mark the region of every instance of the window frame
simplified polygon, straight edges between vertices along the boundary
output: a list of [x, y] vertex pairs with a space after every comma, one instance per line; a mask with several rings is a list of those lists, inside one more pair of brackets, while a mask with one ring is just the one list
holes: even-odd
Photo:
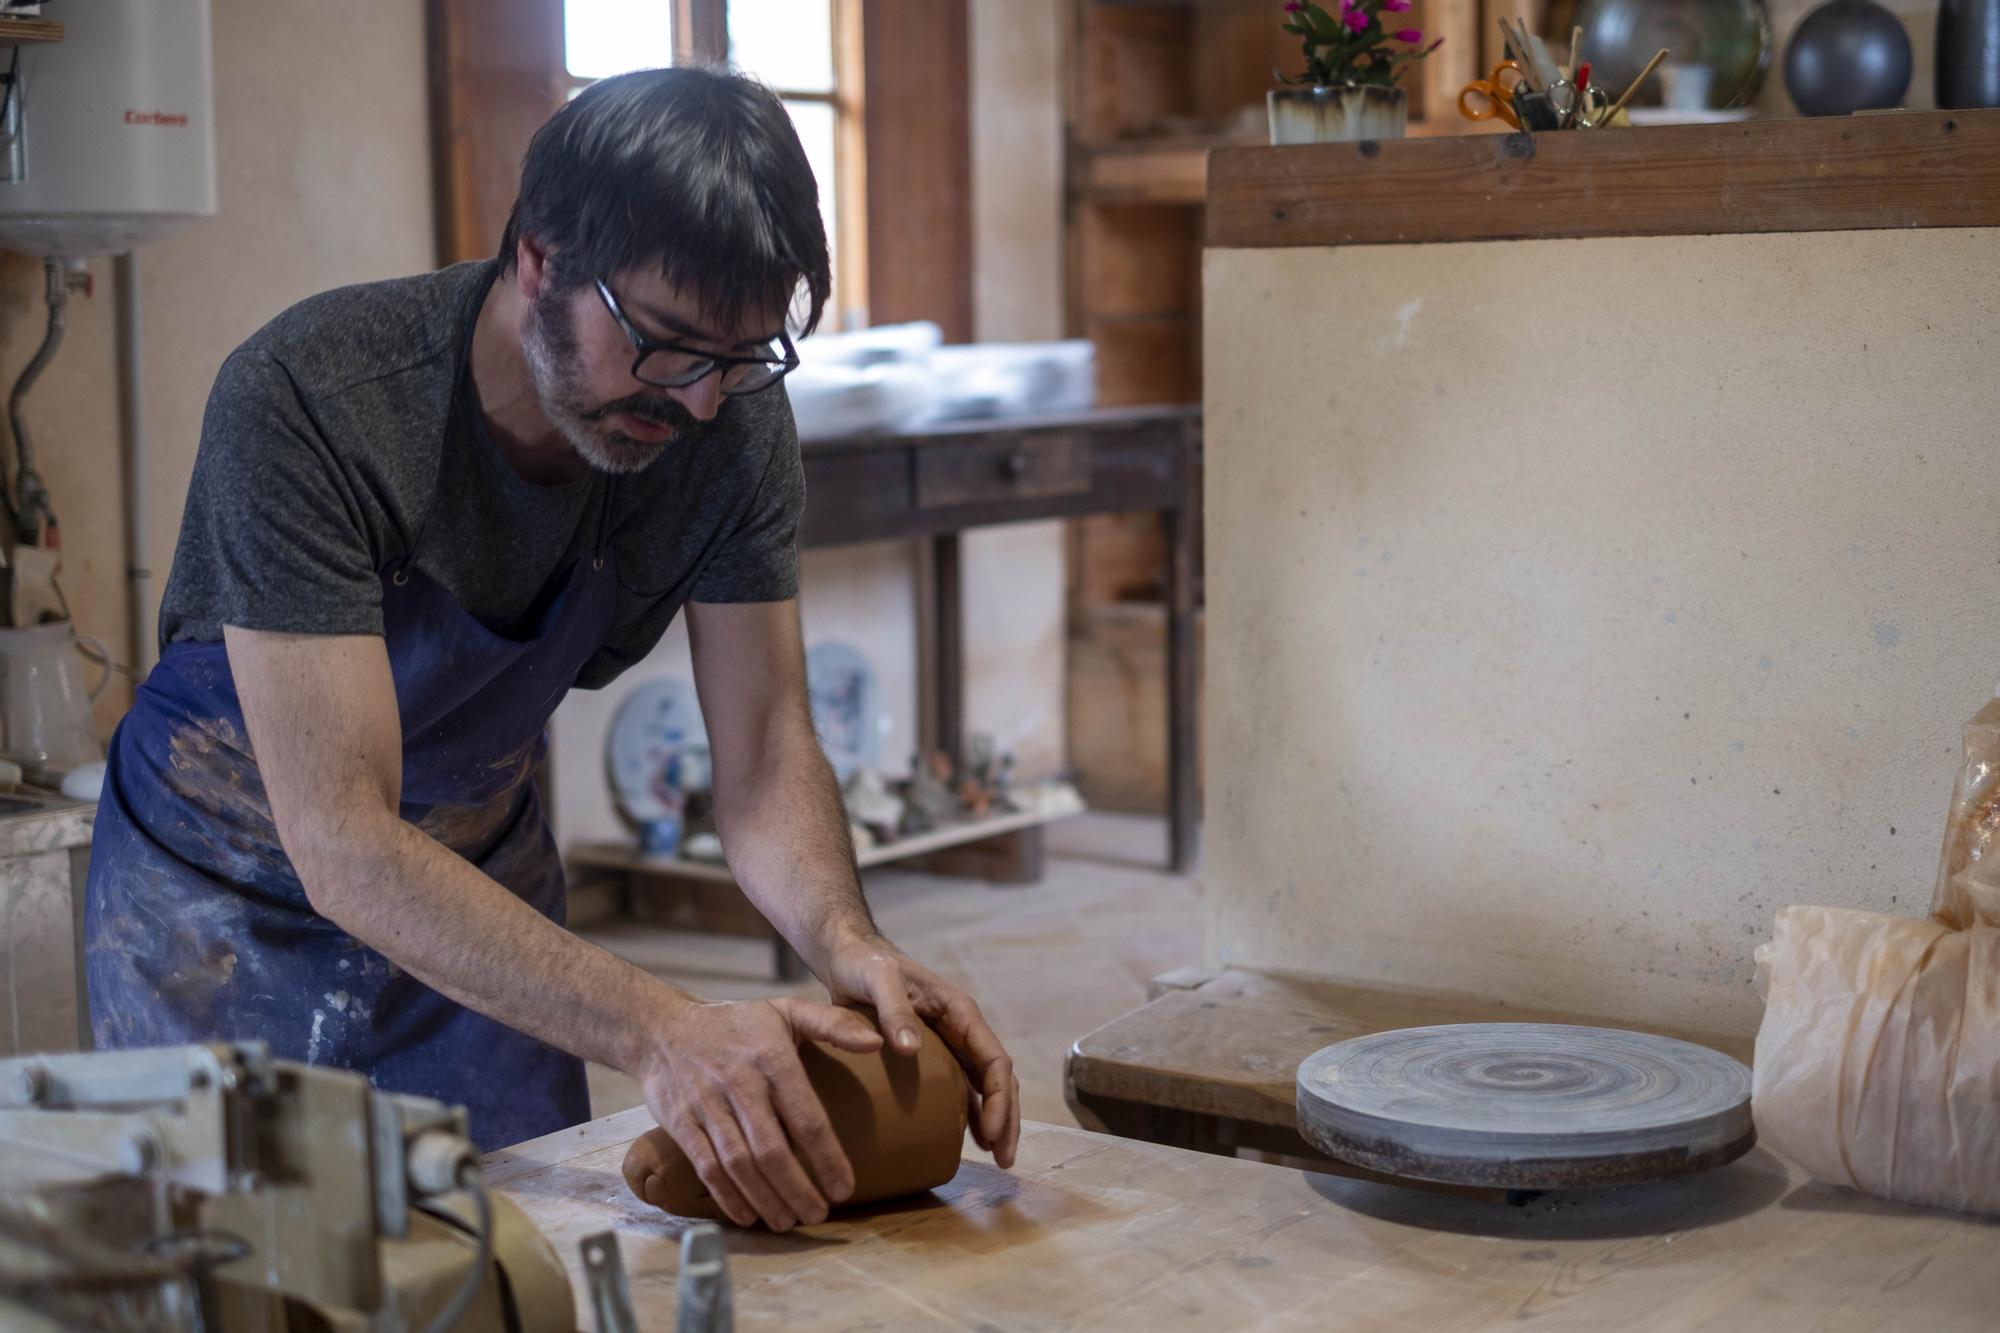
[[[858, 328], [867, 325], [868, 266], [865, 120], [863, 115], [862, 0], [831, 0], [834, 86], [831, 90], [809, 90], [772, 86], [772, 92], [785, 102], [805, 102], [828, 106], [834, 112], [834, 210], [836, 234], [828, 238], [835, 278], [820, 325], [830, 331]], [[724, 63], [727, 58], [727, 0], [673, 0], [673, 34], [675, 63]], [[597, 80], [570, 75], [565, 64], [561, 69], [566, 99]]]
[[[835, 168], [842, 236], [835, 237], [838, 291], [822, 326], [829, 329], [921, 319], [938, 321], [948, 342], [972, 337], [972, 251], [967, 0], [835, 0], [837, 85], [846, 103]], [[426, 41], [429, 56], [434, 207], [439, 263], [492, 258], [516, 192], [525, 144], [576, 86], [564, 64], [563, 0], [426, 0]], [[721, 0], [667, 0], [674, 5], [677, 57], [718, 59], [725, 53], [726, 27]]]

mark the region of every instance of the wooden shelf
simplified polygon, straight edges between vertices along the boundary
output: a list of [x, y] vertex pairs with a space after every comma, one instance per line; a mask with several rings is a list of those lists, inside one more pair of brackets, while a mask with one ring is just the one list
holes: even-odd
[[1146, 203], [1199, 205], [1205, 198], [1208, 154], [1217, 147], [1246, 146], [1242, 140], [1165, 138], [1097, 146], [1078, 146], [1072, 154], [1072, 189], [1077, 198], [1091, 203]]
[[[1081, 807], [1060, 813], [1023, 812], [954, 824], [859, 852], [856, 859], [858, 867], [869, 868], [1069, 818], [1085, 812]], [[568, 859], [574, 864], [596, 868], [658, 874], [722, 884], [734, 884], [733, 876], [725, 863], [647, 854], [625, 843], [586, 843], [570, 849]]]
[[[1082, 203], [1198, 205], [1206, 200], [1209, 155], [1215, 151], [1265, 148], [1267, 144], [1235, 138], [1166, 136], [1156, 139], [1101, 145], [1077, 145], [1072, 152], [1072, 193]], [[1500, 122], [1474, 123], [1456, 117], [1450, 122], [1412, 122], [1407, 128], [1408, 139], [1493, 135], [1507, 130]]]
[[2000, 110], [1898, 111], [1850, 116], [1530, 135], [1468, 136], [1381, 144], [1366, 153], [1349, 144], [1225, 150], [1212, 161], [1205, 231], [1208, 246], [1248, 248], [1559, 238], [2000, 226]]

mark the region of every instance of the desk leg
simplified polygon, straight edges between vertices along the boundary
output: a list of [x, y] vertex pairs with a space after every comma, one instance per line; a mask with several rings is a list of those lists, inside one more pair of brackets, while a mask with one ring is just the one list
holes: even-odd
[[964, 709], [962, 587], [959, 534], [949, 533], [933, 537], [934, 655], [934, 745], [950, 755], [955, 767], [964, 754]]
[[1199, 521], [1199, 511], [1183, 508], [1161, 514], [1167, 549], [1166, 579], [1166, 640], [1167, 766], [1170, 866], [1175, 873], [1188, 873], [1196, 860], [1198, 828], [1196, 750], [1198, 722], [1196, 708], [1196, 648], [1194, 606], [1194, 527]]
[[773, 970], [776, 981], [787, 983], [794, 983], [812, 979], [811, 972], [785, 939], [773, 930]]

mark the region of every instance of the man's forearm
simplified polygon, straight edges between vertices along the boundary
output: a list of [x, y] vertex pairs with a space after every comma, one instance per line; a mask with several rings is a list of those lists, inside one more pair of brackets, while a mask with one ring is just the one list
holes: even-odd
[[422, 831], [385, 810], [342, 821], [336, 853], [301, 846], [291, 853], [318, 909], [341, 928], [413, 976], [463, 1005], [578, 1057], [611, 1066], [637, 1077], [649, 1056], [648, 1041], [668, 1011], [695, 1002], [693, 997], [563, 928]]
[[874, 935], [875, 927], [862, 894], [847, 815], [833, 772], [808, 725], [781, 727], [785, 734], [773, 737], [755, 763], [736, 773], [717, 772], [716, 807], [718, 827], [733, 875], [746, 894], [822, 980], [826, 977], [825, 963], [834, 948], [846, 939]]

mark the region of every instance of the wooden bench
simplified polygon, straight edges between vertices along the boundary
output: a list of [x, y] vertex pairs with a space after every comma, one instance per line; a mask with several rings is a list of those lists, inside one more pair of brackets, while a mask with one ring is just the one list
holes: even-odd
[[[1328, 1159], [1299, 1135], [1294, 1124], [1294, 1079], [1300, 1061], [1329, 1044], [1377, 1031], [1430, 1024], [1484, 1021], [1556, 1022], [1600, 1026], [1633, 1026], [1456, 995], [1400, 991], [1231, 970], [1217, 973], [1187, 967], [1152, 979], [1149, 1003], [1077, 1040], [1065, 1060], [1065, 1098], [1084, 1128], [1162, 1144], [1232, 1156], [1243, 1150], [1275, 1155], [1310, 1169], [1368, 1178], [1370, 1172]], [[1749, 1062], [1751, 1041], [1675, 1030], [1666, 1034], [1700, 1042]]]

